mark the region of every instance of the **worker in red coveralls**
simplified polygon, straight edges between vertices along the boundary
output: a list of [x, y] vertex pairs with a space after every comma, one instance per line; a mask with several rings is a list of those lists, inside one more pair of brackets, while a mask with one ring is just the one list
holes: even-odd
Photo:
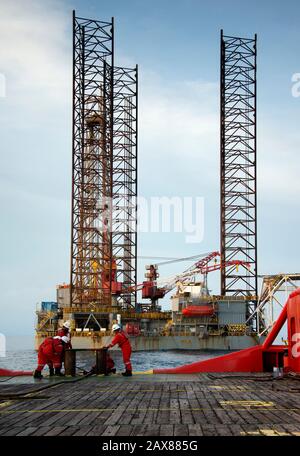
[[57, 335], [58, 336], [67, 338], [67, 343], [66, 341], [63, 345], [63, 351], [61, 354], [61, 358], [62, 362], [64, 362], [65, 356], [65, 351], [68, 349], [72, 349], [71, 338], [71, 333], [70, 331], [71, 325], [70, 321], [66, 321], [62, 324], [64, 325], [58, 330]]
[[65, 375], [61, 373], [62, 361], [62, 356], [64, 349], [64, 344], [68, 343], [68, 338], [65, 336], [62, 337], [58, 336], [53, 337], [49, 337], [44, 340], [40, 346], [38, 352], [38, 364], [37, 368], [34, 373], [34, 378], [40, 379], [44, 378], [41, 373], [46, 363], [49, 367], [50, 376], [56, 375], [61, 376]]
[[[106, 375], [108, 375], [111, 373], [115, 374], [116, 372], [115, 364], [113, 360], [107, 352], [106, 361]], [[95, 374], [96, 372], [96, 365], [94, 365], [89, 372], [85, 371], [83, 372], [86, 374]]]
[[107, 352], [106, 363], [106, 368], [107, 374], [111, 373], [115, 374], [116, 372], [115, 364], [113, 360]]
[[71, 326], [70, 321], [66, 321], [60, 329], [58, 330], [57, 335], [58, 336], [62, 337], [65, 336], [67, 337], [69, 341], [67, 341], [69, 342], [64, 344], [64, 349], [72, 349], [71, 338], [70, 328]]
[[122, 351], [123, 359], [123, 361], [125, 365], [125, 372], [121, 374], [124, 376], [132, 376], [132, 366], [130, 360], [131, 353], [132, 351], [130, 342], [128, 336], [121, 328], [117, 323], [112, 326], [112, 330], [114, 334], [114, 337], [111, 343], [107, 346], [104, 348], [110, 348], [117, 344], [118, 344]]

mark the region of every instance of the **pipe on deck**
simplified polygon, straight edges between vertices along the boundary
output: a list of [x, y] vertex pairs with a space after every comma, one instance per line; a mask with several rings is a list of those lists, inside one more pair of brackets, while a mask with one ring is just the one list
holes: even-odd
[[33, 372], [31, 371], [17, 371], [6, 369], [2, 369], [1, 367], [0, 372], [0, 377], [8, 377], [25, 376], [32, 376], [33, 374]]

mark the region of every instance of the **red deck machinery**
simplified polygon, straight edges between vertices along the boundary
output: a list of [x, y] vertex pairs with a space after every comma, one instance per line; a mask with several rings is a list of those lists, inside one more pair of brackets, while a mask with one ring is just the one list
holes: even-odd
[[[236, 352], [214, 358], [170, 369], [155, 369], [154, 373], [182, 374], [206, 372], [268, 372], [272, 371], [274, 367], [283, 368], [285, 373], [291, 371], [296, 373], [300, 373], [300, 287], [292, 293], [291, 293], [282, 311], [269, 334], [263, 344]], [[288, 340], [288, 345], [273, 345], [273, 343], [287, 320]]]

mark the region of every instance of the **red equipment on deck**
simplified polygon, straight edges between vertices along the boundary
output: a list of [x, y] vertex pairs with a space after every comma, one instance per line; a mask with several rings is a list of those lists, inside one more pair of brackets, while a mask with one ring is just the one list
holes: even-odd
[[[236, 352], [210, 359], [170, 369], [157, 369], [152, 372], [156, 373], [181, 374], [207, 372], [269, 372], [273, 370], [273, 367], [283, 368], [285, 372], [291, 371], [300, 373], [300, 287], [292, 293], [291, 293], [282, 311], [269, 334], [263, 344]], [[287, 319], [288, 329], [288, 346], [276, 345], [272, 345], [282, 327]]]
[[139, 336], [141, 332], [139, 323], [127, 323], [125, 327], [125, 332], [129, 335], [135, 336]]

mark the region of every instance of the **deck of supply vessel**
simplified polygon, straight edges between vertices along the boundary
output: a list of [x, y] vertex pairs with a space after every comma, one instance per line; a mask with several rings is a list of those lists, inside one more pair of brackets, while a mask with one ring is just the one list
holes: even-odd
[[[159, 375], [136, 374], [125, 382], [121, 375], [113, 378], [102, 377], [92, 377], [76, 383], [66, 382], [52, 388], [41, 390], [41, 383], [30, 384], [6, 382], [0, 382], [0, 436], [139, 436], [300, 436], [300, 395], [294, 392], [299, 390], [300, 381], [292, 378], [276, 381], [268, 374], [231, 374]], [[47, 380], [43, 380], [42, 384], [48, 386]], [[93, 398], [92, 404], [89, 397]]]

